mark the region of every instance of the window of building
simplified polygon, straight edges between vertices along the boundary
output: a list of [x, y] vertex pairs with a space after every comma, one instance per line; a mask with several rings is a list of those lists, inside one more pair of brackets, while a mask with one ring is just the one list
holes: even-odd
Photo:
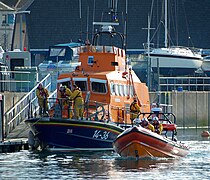
[[4, 27], [7, 23], [7, 16], [8, 15], [4, 14], [2, 16], [2, 24]]

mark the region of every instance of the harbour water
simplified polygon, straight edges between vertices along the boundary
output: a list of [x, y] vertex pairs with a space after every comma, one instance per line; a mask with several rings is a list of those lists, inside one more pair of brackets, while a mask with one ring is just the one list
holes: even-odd
[[205, 180], [210, 179], [210, 138], [203, 138], [200, 136], [202, 129], [194, 130], [178, 130], [178, 139], [190, 147], [190, 153], [186, 157], [178, 159], [167, 159], [163, 158], [143, 159], [138, 160], [134, 159], [121, 158], [114, 152], [81, 153], [64, 153], [66, 154], [57, 153], [37, 152], [25, 150], [14, 153], [4, 153], [0, 154], [0, 179], [78, 179], [112, 179], [116, 180], [129, 179], [156, 179], [154, 180], [173, 179], [179, 180], [188, 179], [200, 179]]

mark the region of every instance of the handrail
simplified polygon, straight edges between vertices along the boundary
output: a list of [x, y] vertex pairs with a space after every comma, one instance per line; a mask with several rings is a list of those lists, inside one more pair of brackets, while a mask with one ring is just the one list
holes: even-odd
[[[4, 129], [4, 135], [6, 138], [8, 134], [18, 126], [21, 122], [27, 118], [29, 114], [30, 104], [37, 103], [36, 90], [38, 86], [38, 84], [29, 92], [13, 107], [4, 114], [4, 120], [5, 124]], [[44, 87], [52, 91], [51, 86], [51, 75], [49, 74], [39, 83], [42, 83]], [[51, 93], [54, 95], [55, 93], [56, 92]], [[37, 108], [36, 110], [38, 110]]]

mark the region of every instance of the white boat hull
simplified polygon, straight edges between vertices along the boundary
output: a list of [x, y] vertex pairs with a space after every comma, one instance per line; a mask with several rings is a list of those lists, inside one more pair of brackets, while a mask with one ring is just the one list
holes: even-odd
[[204, 60], [202, 64], [202, 67], [201, 67], [204, 73], [208, 76], [210, 76], [210, 60]]
[[185, 49], [181, 51], [187, 50], [184, 52], [180, 53], [181, 50], [178, 48], [172, 48], [170, 49], [160, 49], [155, 51], [150, 54], [151, 62], [151, 66], [154, 72], [157, 72], [158, 66], [160, 70], [160, 74], [167, 75], [187, 75], [192, 74], [199, 68], [201, 68], [202, 64], [203, 61], [201, 56], [198, 54], [193, 54], [189, 49]]

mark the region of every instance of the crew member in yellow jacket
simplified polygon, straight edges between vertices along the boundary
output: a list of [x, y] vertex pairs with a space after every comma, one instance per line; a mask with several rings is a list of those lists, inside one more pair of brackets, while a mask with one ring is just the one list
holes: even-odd
[[140, 106], [138, 104], [136, 99], [133, 99], [135, 100], [131, 103], [130, 108], [130, 118], [132, 121], [136, 118], [137, 118], [140, 111]]
[[67, 107], [69, 102], [67, 101], [71, 98], [70, 97], [72, 94], [71, 90], [67, 87], [62, 85], [61, 85], [59, 90], [58, 97], [60, 99], [62, 99], [63, 105], [64, 106], [65, 106], [67, 105]]
[[37, 88], [36, 93], [37, 99], [38, 97], [39, 110], [39, 114], [42, 115], [46, 115], [48, 110], [47, 99], [49, 97], [49, 93], [47, 89], [43, 87], [44, 86], [40, 83]]
[[149, 123], [148, 119], [145, 117], [141, 120], [140, 124], [142, 127], [147, 129], [153, 132], [155, 131], [154, 126], [153, 125]]
[[153, 127], [154, 125], [154, 130], [157, 134], [161, 134], [163, 129], [163, 125], [162, 124], [161, 125], [157, 116], [155, 116], [154, 118], [153, 116], [152, 123]]
[[82, 95], [81, 89], [78, 87], [76, 86], [78, 85], [73, 85], [73, 89], [72, 94], [70, 97], [70, 99], [74, 101], [74, 115], [76, 119], [83, 118], [84, 108], [84, 101]]
[[71, 90], [68, 87], [61, 85], [59, 91], [58, 96], [60, 104], [61, 106], [62, 104], [62, 117], [65, 118], [72, 118], [73, 116], [73, 114], [72, 109], [73, 111], [72, 103], [70, 99], [70, 97], [72, 94]]

